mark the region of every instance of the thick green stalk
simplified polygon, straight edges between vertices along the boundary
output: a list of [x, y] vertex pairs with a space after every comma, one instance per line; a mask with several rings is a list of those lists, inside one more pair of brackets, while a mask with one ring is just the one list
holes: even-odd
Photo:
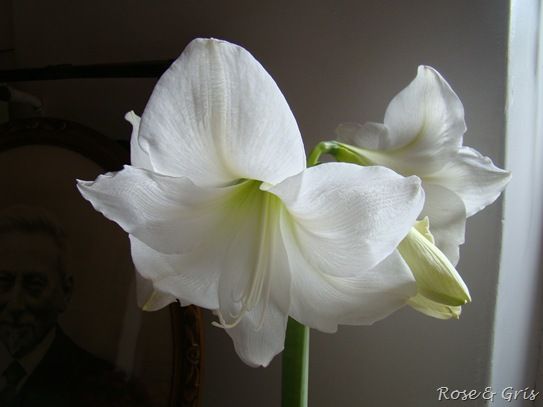
[[324, 141], [318, 143], [313, 149], [310, 154], [307, 160], [307, 166], [310, 167], [318, 164], [320, 159], [321, 155], [329, 153], [337, 148], [336, 142], [332, 141]]
[[[282, 407], [307, 407], [308, 399], [308, 389], [309, 337], [310, 335], [309, 328], [290, 318], [289, 317], [285, 341], [285, 347], [282, 357]], [[332, 154], [336, 159], [355, 163], [362, 164], [355, 154], [342, 145], [334, 141], [325, 141], [319, 143], [312, 151], [307, 160], [307, 167], [318, 165], [320, 157], [324, 154]]]
[[307, 161], [307, 166], [310, 167], [319, 164], [320, 157], [325, 154], [330, 154], [339, 162], [353, 163], [364, 166], [374, 165], [370, 160], [363, 156], [363, 150], [359, 149], [359, 151], [352, 151], [353, 147], [334, 141], [322, 141], [312, 151]]
[[282, 355], [282, 407], [307, 407], [308, 397], [308, 383], [309, 341], [309, 328], [299, 323], [289, 317], [285, 342], [285, 348]]

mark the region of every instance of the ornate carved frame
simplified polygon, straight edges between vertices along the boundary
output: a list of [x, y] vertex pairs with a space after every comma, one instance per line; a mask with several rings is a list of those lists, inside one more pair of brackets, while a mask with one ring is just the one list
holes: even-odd
[[[49, 145], [63, 148], [76, 152], [93, 161], [108, 171], [113, 171], [121, 169], [123, 165], [129, 162], [129, 153], [127, 149], [101, 134], [93, 130], [79, 124], [59, 119], [47, 118], [31, 118], [6, 123], [0, 126], [0, 152], [26, 145]], [[174, 349], [174, 366], [171, 382], [169, 402], [170, 407], [195, 407], [200, 405], [201, 394], [200, 390], [203, 362], [203, 340], [202, 317], [200, 309], [194, 306], [181, 307], [177, 304], [170, 304], [170, 310]]]

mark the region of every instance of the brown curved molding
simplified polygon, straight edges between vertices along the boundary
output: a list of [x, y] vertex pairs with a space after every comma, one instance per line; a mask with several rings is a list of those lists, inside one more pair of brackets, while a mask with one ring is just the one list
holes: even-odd
[[[55, 118], [32, 118], [12, 121], [0, 125], [0, 152], [23, 146], [32, 145], [47, 145], [65, 148], [78, 153], [100, 165], [106, 171], [115, 171], [121, 169], [124, 165], [129, 163], [129, 153], [128, 148], [89, 128], [77, 123]], [[173, 370], [170, 393], [170, 407], [200, 406], [200, 387], [202, 374], [203, 360], [203, 328], [201, 310], [195, 306], [181, 307], [177, 304], [170, 304], [170, 310], [174, 348], [173, 355]]]
[[25, 145], [52, 145], [66, 148], [94, 161], [107, 171], [113, 171], [121, 169], [123, 165], [129, 163], [129, 151], [118, 143], [98, 132], [92, 129], [77, 123], [55, 118], [38, 118], [32, 118], [15, 120], [0, 125], [0, 150], [5, 150]]
[[177, 354], [175, 356], [178, 362], [172, 378], [173, 382], [171, 387], [174, 392], [171, 398], [170, 407], [196, 407], [200, 405], [201, 384], [201, 380], [203, 368], [203, 345], [202, 314], [200, 309], [193, 305], [180, 308], [179, 304], [170, 304], [170, 310], [172, 317], [172, 330], [175, 342], [182, 345], [176, 348]]

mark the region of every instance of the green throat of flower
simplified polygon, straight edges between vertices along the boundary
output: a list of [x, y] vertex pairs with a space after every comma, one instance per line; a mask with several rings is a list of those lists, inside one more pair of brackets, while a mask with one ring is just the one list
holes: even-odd
[[220, 322], [213, 325], [225, 328], [232, 328], [238, 325], [246, 313], [255, 310], [260, 313], [258, 326], [262, 326], [270, 295], [270, 273], [273, 261], [273, 253], [277, 252], [276, 244], [280, 240], [277, 235], [279, 231], [279, 220], [284, 207], [279, 198], [273, 194], [261, 189], [262, 182], [253, 180], [245, 180], [239, 184], [229, 200], [230, 211], [232, 215], [229, 223], [242, 222], [249, 228], [253, 228], [254, 235], [255, 255], [250, 261], [254, 264], [253, 271], [246, 281], [241, 282], [239, 294], [231, 298], [237, 308], [235, 312], [230, 311], [225, 316], [221, 310], [217, 311]]

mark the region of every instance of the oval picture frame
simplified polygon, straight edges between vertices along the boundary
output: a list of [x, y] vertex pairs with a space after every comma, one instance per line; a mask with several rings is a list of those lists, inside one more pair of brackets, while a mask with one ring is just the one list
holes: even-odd
[[65, 225], [70, 254], [68, 264], [73, 269], [74, 281], [73, 297], [58, 325], [82, 348], [116, 366], [125, 373], [128, 380], [135, 380], [146, 389], [146, 397], [152, 406], [174, 407], [199, 406], [203, 358], [203, 333], [201, 312], [196, 306], [182, 307], [175, 303], [162, 310], [150, 313], [141, 311], [136, 305], [134, 269], [130, 259], [128, 236], [115, 224], [98, 213], [79, 194], [75, 185], [75, 179], [95, 179], [99, 174], [120, 169], [129, 162], [129, 149], [82, 124], [54, 118], [33, 118], [13, 121], [0, 125], [0, 187], [3, 192], [0, 198], [0, 210], [21, 205], [44, 209]]

